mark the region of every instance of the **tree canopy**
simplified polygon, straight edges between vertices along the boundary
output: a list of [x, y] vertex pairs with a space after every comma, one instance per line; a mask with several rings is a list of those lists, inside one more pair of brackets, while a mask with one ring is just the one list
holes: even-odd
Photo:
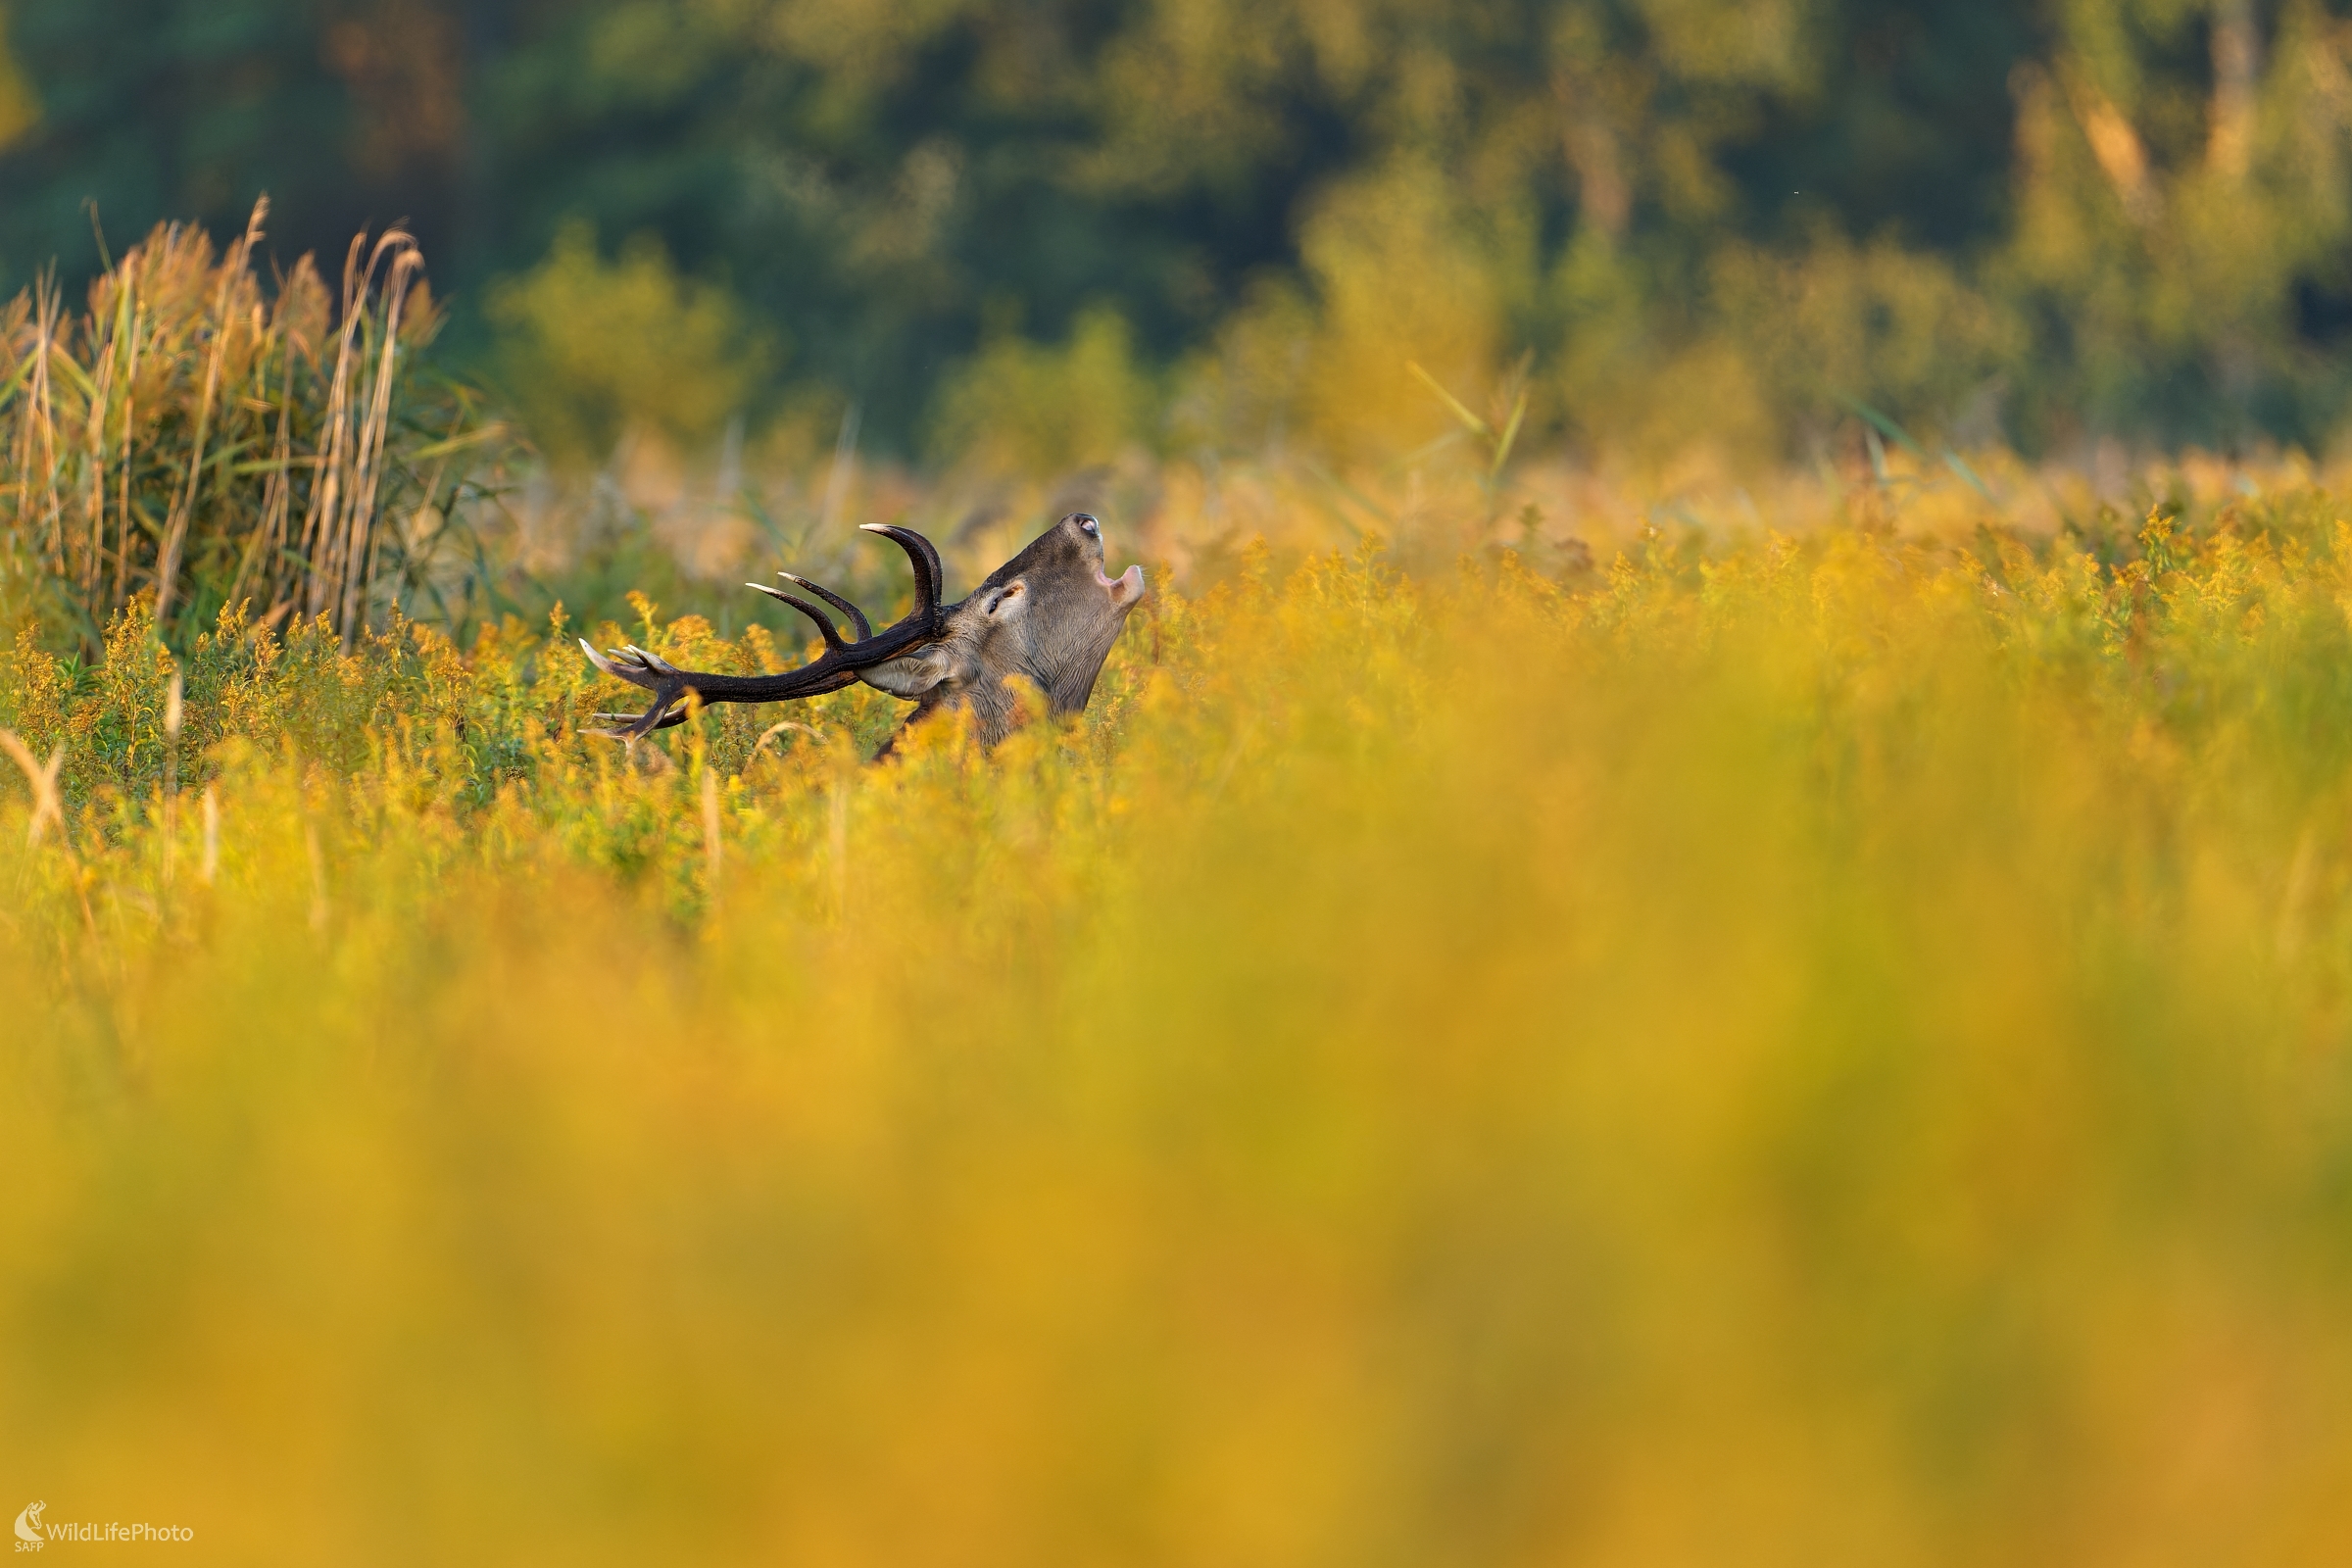
[[98, 270], [100, 238], [189, 216], [230, 234], [266, 190], [276, 254], [337, 256], [356, 225], [407, 220], [457, 312], [450, 341], [539, 403], [550, 439], [589, 448], [633, 418], [695, 440], [736, 411], [857, 399], [868, 432], [904, 450], [984, 439], [990, 368], [1121, 356], [1114, 435], [1186, 444], [1262, 441], [1269, 430], [1389, 443], [1443, 417], [1406, 367], [1473, 390], [1526, 364], [1544, 417], [1580, 440], [1639, 443], [1680, 419], [1769, 445], [1854, 402], [1926, 426], [2040, 446], [2106, 431], [2161, 440], [2325, 439], [2344, 414], [2352, 223], [2352, 23], [2321, 0], [44, 0], [17, 3], [0, 86], [0, 265], [19, 285], [54, 257], [68, 279]]

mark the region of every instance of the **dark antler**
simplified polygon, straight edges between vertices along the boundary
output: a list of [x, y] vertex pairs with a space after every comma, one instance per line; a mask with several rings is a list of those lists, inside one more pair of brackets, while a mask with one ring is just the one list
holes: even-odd
[[[849, 617], [855, 626], [858, 640], [871, 639], [872, 627], [861, 610], [853, 603], [818, 584], [790, 572], [778, 571], [778, 576], [809, 591]], [[809, 608], [804, 603], [766, 585], [746, 583], [758, 591], [785, 601], [808, 613]], [[821, 627], [830, 625], [821, 615], [816, 617]]]
[[927, 539], [912, 529], [869, 523], [863, 530], [887, 536], [906, 553], [914, 571], [916, 603], [907, 615], [876, 635], [857, 606], [826, 589], [790, 573], [778, 573], [848, 616], [858, 635], [856, 642], [845, 641], [833, 621], [817, 606], [789, 593], [756, 584], [749, 585], [793, 607], [817, 624], [827, 651], [811, 663], [782, 674], [745, 677], [682, 670], [633, 644], [602, 656], [582, 638], [581, 646], [598, 670], [653, 692], [653, 702], [642, 714], [597, 714], [622, 727], [587, 731], [628, 741], [683, 721], [682, 701], [690, 690], [705, 703], [761, 703], [816, 696], [854, 684], [860, 672], [906, 653], [941, 636], [945, 618], [940, 599], [945, 577], [938, 554]]

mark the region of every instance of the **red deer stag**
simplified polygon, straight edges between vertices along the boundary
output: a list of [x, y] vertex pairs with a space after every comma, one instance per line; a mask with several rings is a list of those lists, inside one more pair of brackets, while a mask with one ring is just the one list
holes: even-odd
[[991, 749], [1014, 727], [1017, 700], [1004, 681], [1023, 675], [1043, 690], [1054, 714], [1083, 711], [1108, 652], [1147, 589], [1140, 565], [1114, 579], [1105, 574], [1099, 519], [1074, 512], [1023, 549], [957, 605], [940, 604], [945, 574], [931, 542], [910, 528], [864, 524], [905, 549], [913, 566], [916, 604], [906, 616], [877, 634], [856, 604], [789, 571], [777, 574], [845, 616], [857, 634], [853, 642], [817, 605], [783, 589], [746, 584], [788, 605], [813, 621], [826, 646], [823, 655], [801, 668], [775, 675], [738, 676], [682, 670], [634, 645], [601, 655], [583, 639], [581, 645], [597, 668], [655, 694], [644, 713], [596, 715], [619, 727], [588, 731], [629, 741], [685, 720], [684, 698], [692, 691], [705, 703], [772, 703], [836, 691], [858, 680], [918, 704], [907, 724], [945, 708], [970, 711], [982, 746]]

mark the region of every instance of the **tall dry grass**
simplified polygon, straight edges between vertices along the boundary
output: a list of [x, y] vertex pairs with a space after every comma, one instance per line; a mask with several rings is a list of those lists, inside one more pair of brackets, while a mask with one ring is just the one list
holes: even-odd
[[160, 625], [192, 636], [225, 605], [251, 600], [263, 620], [324, 615], [347, 641], [394, 602], [430, 609], [436, 557], [458, 542], [450, 524], [474, 476], [471, 463], [499, 433], [462, 389], [418, 376], [412, 362], [439, 325], [416, 243], [402, 230], [355, 236], [332, 291], [307, 256], [267, 286], [257, 269], [267, 201], [224, 251], [198, 225], [162, 224], [93, 282], [78, 313], [49, 277], [0, 310], [0, 447], [9, 482], [0, 486], [0, 561], [20, 605], [72, 631], [93, 655], [113, 618], [143, 596]]

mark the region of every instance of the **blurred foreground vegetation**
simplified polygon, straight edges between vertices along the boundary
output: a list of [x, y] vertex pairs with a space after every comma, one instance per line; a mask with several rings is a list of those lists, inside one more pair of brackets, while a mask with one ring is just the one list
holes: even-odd
[[[254, 628], [232, 614], [175, 659], [133, 609], [86, 671], [23, 639], [0, 676], [0, 716], [38, 766], [62, 744], [62, 819], [38, 819], [13, 767], [0, 797], [0, 980], [11, 1000], [0, 1206], [0, 1463], [67, 1516], [190, 1523], [204, 1561], [1367, 1562], [2331, 1563], [2352, 1522], [2352, 536], [2334, 493], [2283, 477], [2260, 497], [2190, 483], [2152, 514], [2026, 535], [1962, 490], [1889, 482], [1743, 539], [1648, 525], [1588, 564], [1501, 553], [1401, 573], [1376, 544], [1284, 567], [1259, 551], [1198, 595], [1154, 581], [1082, 723], [1029, 728], [988, 760], [942, 727], [880, 768], [858, 764], [900, 707], [861, 687], [785, 710], [718, 709], [631, 755], [574, 733], [599, 692], [560, 627], [509, 622], [463, 651], [426, 626]], [[653, 617], [606, 630], [706, 665], [767, 666], [792, 651]], [[1477, 518], [1489, 501], [1468, 487], [1429, 502]]]

